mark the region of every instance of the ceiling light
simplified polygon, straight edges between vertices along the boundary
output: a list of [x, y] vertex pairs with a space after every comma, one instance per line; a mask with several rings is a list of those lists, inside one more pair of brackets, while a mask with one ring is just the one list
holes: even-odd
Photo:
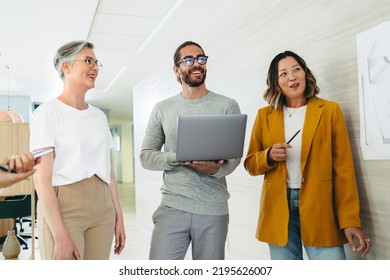
[[10, 122], [14, 123], [23, 122], [23, 118], [22, 117], [18, 112], [10, 110], [10, 69], [9, 65], [5, 65], [5, 67], [8, 71], [8, 107], [6, 111], [0, 111], [0, 122]]

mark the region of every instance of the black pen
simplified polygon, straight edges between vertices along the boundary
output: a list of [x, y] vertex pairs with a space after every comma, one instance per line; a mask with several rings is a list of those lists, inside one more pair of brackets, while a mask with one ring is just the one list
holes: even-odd
[[288, 144], [293, 140], [300, 131], [299, 129], [290, 139], [287, 143]]
[[8, 166], [9, 165], [0, 165], [0, 169], [6, 172], [17, 173], [13, 170], [10, 170]]

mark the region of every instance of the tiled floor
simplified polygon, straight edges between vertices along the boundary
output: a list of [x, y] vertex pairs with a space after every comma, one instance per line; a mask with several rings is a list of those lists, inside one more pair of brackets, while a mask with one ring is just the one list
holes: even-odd
[[[135, 208], [135, 192], [133, 184], [118, 184], [120, 199], [124, 215], [126, 234], [126, 246], [120, 255], [111, 255], [110, 259], [117, 260], [147, 260], [148, 258], [149, 246], [151, 233], [151, 229], [148, 229], [136, 221]], [[21, 250], [19, 257], [19, 259], [30, 259], [31, 252], [29, 248], [28, 250]], [[35, 259], [40, 259], [38, 244], [38, 240], [35, 243]], [[31, 249], [31, 239], [27, 239], [28, 244]], [[25, 234], [30, 231], [26, 228]], [[26, 223], [24, 227], [28, 227]], [[2, 254], [0, 258], [3, 258]]]

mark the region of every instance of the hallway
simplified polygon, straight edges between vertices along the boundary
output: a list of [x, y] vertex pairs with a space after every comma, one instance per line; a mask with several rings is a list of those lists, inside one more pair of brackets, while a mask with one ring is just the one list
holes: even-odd
[[152, 230], [143, 225], [138, 222], [136, 218], [135, 207], [135, 191], [134, 184], [126, 184], [120, 184], [118, 185], [121, 204], [123, 211], [125, 224], [126, 236], [126, 245], [124, 249], [120, 255], [116, 255], [112, 254], [110, 259], [115, 260], [148, 260], [150, 239]]

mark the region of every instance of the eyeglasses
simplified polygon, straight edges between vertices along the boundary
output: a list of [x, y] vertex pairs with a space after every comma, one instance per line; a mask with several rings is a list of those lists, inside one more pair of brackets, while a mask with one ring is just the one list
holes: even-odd
[[187, 66], [191, 66], [195, 64], [195, 58], [199, 65], [203, 65], [207, 63], [208, 56], [204, 55], [198, 55], [197, 57], [187, 56], [181, 59], [177, 64], [178, 66], [182, 61]]
[[103, 65], [97, 60], [95, 60], [91, 57], [84, 57], [86, 58], [78, 59], [73, 59], [76, 60], [84, 61], [87, 65], [88, 67], [93, 68], [96, 66], [97, 66], [99, 70], [101, 69]]

